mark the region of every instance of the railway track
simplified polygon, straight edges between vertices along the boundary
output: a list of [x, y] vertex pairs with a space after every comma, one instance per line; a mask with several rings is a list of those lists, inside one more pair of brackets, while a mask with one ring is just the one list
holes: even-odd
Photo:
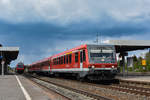
[[[51, 81], [48, 79], [44, 77], [45, 78], [40, 77], [32, 76], [25, 76], [29, 78], [30, 77], [31, 80], [31, 77], [37, 79], [41, 81], [43, 81], [47, 83], [52, 84], [58, 87], [60, 87], [66, 89], [70, 91], [72, 91], [78, 94], [82, 94], [78, 96], [82, 96], [82, 95], [86, 97], [79, 97], [83, 99], [80, 100], [84, 100], [87, 96], [87, 99], [85, 100], [114, 100], [107, 97], [102, 96], [92, 93], [88, 91], [86, 91], [79, 89], [73, 87], [67, 86], [61, 83], [62, 84], [55, 82]], [[72, 98], [60, 93], [59, 94], [64, 96], [65, 96], [65, 97], [70, 99], [73, 100], [79, 100], [79, 98], [75, 99], [74, 97]], [[39, 82], [38, 84], [40, 84]], [[32, 80], [33, 82], [33, 79]], [[37, 84], [37, 81], [36, 82]]]
[[141, 87], [150, 88], [150, 82], [139, 81], [135, 81], [131, 80], [133, 81], [129, 80], [119, 80], [121, 85], [122, 84], [133, 86]]
[[[85, 95], [88, 97], [93, 98], [99, 100], [110, 100], [109, 98], [111, 98], [115, 100], [133, 100], [138, 98], [145, 99], [150, 99], [150, 88], [138, 87], [135, 84], [134, 86], [132, 81], [132, 85], [129, 85], [123, 82], [123, 81], [118, 84], [105, 85], [96, 83], [82, 82], [81, 82], [74, 80], [66, 79], [54, 78], [44, 77], [38, 76], [38, 79], [48, 82], [52, 84], [54, 84], [61, 87], [66, 88], [69, 90]], [[107, 97], [109, 97], [108, 98], [104, 98]]]
[[[118, 84], [114, 84], [106, 86], [106, 85], [92, 84], [91, 85], [98, 87], [108, 88], [109, 89], [119, 91], [128, 93], [138, 95], [149, 97], [150, 97], [150, 83], [146, 82], [147, 83], [143, 82], [139, 82], [135, 81], [137, 82], [130, 81], [129, 80], [127, 85], [126, 82], [128, 81], [122, 81]], [[146, 87], [144, 87], [142, 86], [146, 85]], [[88, 84], [90, 85], [89, 82]]]
[[120, 85], [113, 85], [110, 87], [108, 87], [109, 89], [116, 90], [128, 93], [131, 93], [137, 95], [145, 96], [150, 97], [150, 89], [149, 88], [145, 88], [133, 86], [131, 86], [119, 84]]
[[[94, 86], [99, 87], [107, 88], [112, 90], [124, 92], [131, 94], [140, 95], [141, 96], [145, 96], [150, 98], [150, 83], [148, 82], [143, 82], [133, 81], [119, 80], [120, 81], [119, 84], [114, 84], [107, 86], [97, 84], [93, 84]], [[88, 84], [90, 85], [89, 82]]]

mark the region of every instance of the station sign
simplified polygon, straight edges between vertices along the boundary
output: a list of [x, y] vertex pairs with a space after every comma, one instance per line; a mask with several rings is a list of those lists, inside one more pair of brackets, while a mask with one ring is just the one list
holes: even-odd
[[142, 65], [145, 66], [146, 66], [146, 60], [144, 59], [142, 59]]

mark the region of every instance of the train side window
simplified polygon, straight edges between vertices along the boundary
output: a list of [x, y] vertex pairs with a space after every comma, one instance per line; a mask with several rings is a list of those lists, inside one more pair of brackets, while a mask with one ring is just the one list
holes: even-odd
[[80, 51], [80, 62], [83, 62], [83, 51]]
[[78, 52], [76, 52], [75, 55], [75, 62], [78, 62]]
[[57, 57], [57, 66], [59, 63], [59, 59]]
[[64, 56], [64, 65], [66, 61], [66, 56]]
[[56, 65], [56, 57], [54, 60], [54, 65]]
[[61, 64], [61, 58], [59, 56], [59, 64]]
[[55, 65], [57, 65], [57, 59], [55, 57]]
[[85, 49], [84, 51], [83, 49], [83, 61], [86, 61]]
[[68, 65], [69, 59], [68, 54], [66, 57], [67, 57], [66, 61], [68, 62], [66, 62]]
[[55, 65], [55, 60], [53, 58], [53, 65]]
[[44, 63], [43, 63], [39, 66], [44, 66]]
[[54, 60], [55, 61], [54, 63], [56, 66], [57, 62], [56, 57]]
[[62, 58], [60, 56], [60, 64], [62, 64], [62, 59], [61, 61]]
[[69, 63], [73, 62], [72, 61], [72, 54], [70, 54], [69, 57]]
[[63, 64], [63, 55], [61, 58], [61, 64]]
[[61, 64], [61, 60], [59, 56], [59, 66]]
[[46, 66], [49, 66], [49, 62], [47, 60], [45, 63]]

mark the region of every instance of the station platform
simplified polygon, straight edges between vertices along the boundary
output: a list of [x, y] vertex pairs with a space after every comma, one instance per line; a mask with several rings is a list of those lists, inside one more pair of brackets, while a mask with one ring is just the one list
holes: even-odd
[[149, 82], [150, 84], [150, 76], [128, 76], [122, 77], [118, 76], [115, 78], [123, 80], [134, 81], [145, 82]]
[[7, 75], [3, 76], [0, 76], [0, 100], [51, 100], [51, 98], [46, 94], [44, 90], [29, 80], [24, 77], [20, 75]]

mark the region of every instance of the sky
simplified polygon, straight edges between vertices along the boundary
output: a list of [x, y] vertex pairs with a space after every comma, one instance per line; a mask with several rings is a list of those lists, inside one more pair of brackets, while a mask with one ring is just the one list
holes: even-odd
[[98, 32], [100, 41], [121, 39], [124, 40], [149, 40], [150, 34], [150, 0], [90, 0], [0, 0], [0, 43], [4, 46], [16, 46], [20, 47], [19, 55], [17, 60], [12, 62], [11, 66], [14, 67], [17, 62], [22, 61], [26, 64], [30, 64], [36, 61], [50, 56], [82, 44], [89, 43], [93, 44], [96, 39], [96, 35]]

